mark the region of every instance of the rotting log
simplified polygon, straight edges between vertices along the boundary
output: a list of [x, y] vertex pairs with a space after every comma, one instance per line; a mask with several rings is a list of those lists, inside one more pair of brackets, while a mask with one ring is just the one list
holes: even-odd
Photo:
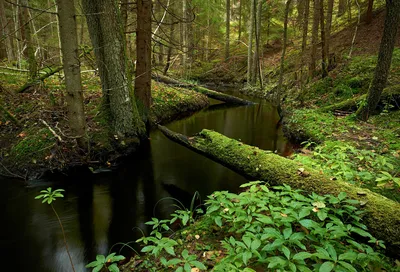
[[363, 219], [369, 230], [372, 235], [377, 238], [385, 241], [388, 254], [400, 254], [400, 204], [385, 197], [366, 189], [354, 186], [341, 180], [332, 181], [326, 176], [319, 172], [312, 169], [299, 169], [304, 167], [298, 163], [275, 154], [269, 151], [262, 150], [256, 147], [247, 145], [236, 140], [227, 137], [216, 132], [205, 129], [193, 137], [189, 137], [172, 131], [162, 126], [157, 127], [170, 139], [231, 169], [251, 180], [260, 180], [268, 182], [272, 185], [279, 185], [286, 184], [290, 186], [294, 189], [300, 189], [307, 193], [328, 194], [337, 195], [341, 192], [345, 192], [349, 198], [356, 199], [366, 204], [361, 207], [366, 211]]
[[190, 84], [182, 82], [179, 81], [162, 75], [151, 75], [154, 80], [162, 82], [166, 84], [175, 85], [181, 87], [187, 88], [203, 94], [211, 98], [228, 103], [238, 105], [248, 105], [255, 104], [254, 102], [243, 99], [230, 95], [229, 95], [208, 89], [194, 84]]
[[[343, 101], [335, 104], [320, 108], [319, 111], [325, 112], [338, 110], [341, 111], [350, 111], [348, 110], [356, 111], [358, 107], [358, 103], [359, 103], [367, 98], [366, 94], [360, 96]], [[398, 109], [400, 108], [400, 85], [396, 85], [385, 88], [380, 98], [379, 105], [384, 106], [385, 104], [389, 104], [393, 106]]]
[[54, 69], [51, 69], [51, 71], [45, 74], [41, 75], [41, 76], [30, 81], [25, 84], [20, 88], [17, 91], [17, 93], [22, 93], [28, 90], [29, 88], [34, 86], [45, 80], [47, 78], [62, 70], [63, 68], [63, 66], [59, 66]]

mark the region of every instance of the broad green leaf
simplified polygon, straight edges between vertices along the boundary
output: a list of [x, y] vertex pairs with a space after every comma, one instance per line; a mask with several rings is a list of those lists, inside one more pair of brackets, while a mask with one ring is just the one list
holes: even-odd
[[293, 256], [293, 260], [303, 260], [309, 258], [313, 256], [314, 255], [308, 252], [300, 252], [298, 253]]
[[287, 228], [283, 230], [283, 233], [284, 239], [287, 239], [291, 236], [292, 232], [292, 228], [290, 227], [291, 228]]
[[198, 261], [192, 261], [191, 264], [192, 265], [200, 269], [205, 270], [208, 268], [202, 263]]
[[290, 258], [290, 251], [286, 246], [282, 246], [282, 248], [281, 249], [285, 256], [289, 261]]
[[173, 259], [167, 261], [169, 262], [165, 263], [169, 266], [170, 265], [174, 266], [183, 261], [177, 258], [173, 258]]
[[141, 252], [148, 252], [152, 251], [155, 247], [156, 246], [150, 245], [148, 246], [144, 246], [146, 247], [142, 248]]
[[190, 267], [189, 263], [185, 263], [184, 267], [184, 271], [189, 272], [191, 272], [191, 265]]
[[311, 212], [309, 208], [304, 208], [300, 211], [299, 215], [299, 219], [301, 219], [309, 215]]
[[346, 198], [347, 194], [348, 193], [342, 192], [340, 194], [339, 192], [338, 198], [340, 201], [344, 200]]
[[347, 260], [351, 261], [351, 262], [356, 260], [357, 258], [357, 253], [353, 251], [349, 251], [347, 252], [346, 252], [342, 254], [340, 254], [338, 259], [341, 260]]
[[286, 263], [286, 260], [280, 257], [276, 256], [277, 257], [271, 257], [266, 259], [266, 260], [268, 264], [268, 268], [273, 268], [277, 267], [282, 266]]
[[108, 270], [111, 272], [118, 272], [120, 271], [116, 263], [111, 264], [109, 267], [108, 265]]
[[326, 246], [326, 250], [327, 250], [329, 254], [335, 262], [336, 260], [337, 262], [337, 254], [335, 249], [331, 244], [327, 244]]
[[325, 220], [327, 216], [327, 212], [323, 210], [319, 210], [317, 213], [318, 218], [322, 221], [323, 221]]
[[243, 262], [246, 266], [248, 261], [250, 258], [251, 260], [252, 254], [252, 253], [248, 251], [246, 251], [243, 253], [242, 260], [243, 258]]
[[326, 262], [322, 264], [319, 269], [319, 272], [328, 272], [332, 271], [335, 265], [333, 262]]
[[313, 220], [307, 219], [302, 219], [304, 220], [300, 220], [299, 223], [303, 226], [308, 229], [312, 227], [316, 224]]
[[91, 262], [84, 267], [88, 268], [95, 267], [100, 265], [101, 267], [103, 264], [103, 262], [93, 261]]
[[167, 253], [173, 256], [175, 256], [174, 248], [172, 246], [170, 247], [166, 247], [164, 248]]
[[252, 241], [250, 248], [252, 250], [257, 250], [261, 245], [261, 241], [257, 239], [256, 239]]
[[220, 216], [216, 216], [218, 217], [215, 217], [214, 222], [215, 220], [216, 225], [219, 225], [217, 226], [222, 227], [222, 218]]
[[105, 263], [106, 259], [104, 255], [97, 255], [96, 257], [96, 261], [98, 261], [100, 263]]
[[250, 248], [251, 244], [251, 238], [247, 236], [243, 236], [243, 239], [242, 237], [244, 244], [245, 242], [246, 247], [249, 248]]
[[338, 262], [338, 263], [345, 268], [350, 271], [357, 272], [357, 268], [356, 270], [351, 264], [341, 261]]

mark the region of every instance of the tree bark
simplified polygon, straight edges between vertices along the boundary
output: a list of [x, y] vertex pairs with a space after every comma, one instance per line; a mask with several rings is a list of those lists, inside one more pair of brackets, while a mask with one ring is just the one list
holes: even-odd
[[330, 53], [330, 41], [332, 26], [332, 18], [333, 14], [334, 0], [328, 0], [327, 15], [327, 17], [325, 29], [325, 38], [326, 42], [325, 44], [326, 50], [325, 48], [326, 54], [327, 59], [328, 57], [328, 66], [327, 70], [330, 71], [332, 68], [333, 70], [334, 62], [334, 58]]
[[375, 71], [373, 80], [368, 93], [366, 105], [361, 106], [357, 113], [359, 119], [366, 121], [375, 109], [380, 99], [383, 90], [387, 82], [392, 59], [393, 52], [397, 36], [398, 30], [400, 26], [400, 1], [396, 0], [386, 0], [386, 13], [383, 34], [380, 46], [377, 65]]
[[20, 29], [23, 30], [23, 37], [25, 38], [26, 46], [26, 55], [28, 59], [29, 78], [31, 79], [35, 79], [37, 75], [37, 64], [35, 56], [35, 50], [34, 50], [32, 37], [31, 30], [31, 24], [30, 19], [29, 12], [28, 8], [25, 8], [29, 5], [27, 0], [21, 0], [21, 4], [26, 7], [23, 7], [23, 13], [21, 17], [21, 23], [24, 27]]
[[303, 0], [305, 1], [303, 19], [303, 27], [302, 42], [301, 53], [302, 51], [301, 60], [301, 68], [300, 83], [302, 89], [303, 87], [303, 68], [306, 56], [305, 55], [307, 44], [308, 29], [309, 21], [310, 1], [311, 0]]
[[287, 37], [288, 19], [291, 0], [287, 0], [285, 8], [284, 23], [283, 46], [280, 64], [280, 72], [279, 76], [278, 87], [275, 96], [275, 103], [276, 105], [280, 105], [281, 101], [280, 102], [280, 97], [283, 91], [283, 81], [284, 67], [284, 63], [287, 45]]
[[3, 57], [7, 57], [7, 60], [10, 61], [14, 60], [14, 55], [12, 41], [11, 37], [9, 34], [9, 26], [10, 24], [8, 20], [7, 22], [7, 18], [5, 12], [4, 0], [0, 0], [0, 25], [1, 29], [0, 33], [2, 38], [1, 37], [0, 42], [4, 44], [5, 54]]
[[242, 0], [239, 0], [239, 16], [238, 31], [238, 41], [242, 40], [241, 39], [242, 25]]
[[94, 1], [88, 0], [83, 0], [82, 2], [87, 21], [90, 37], [93, 45], [102, 85], [103, 96], [102, 107], [102, 111], [110, 125], [111, 132], [119, 138], [141, 138], [145, 136], [145, 126], [139, 115], [133, 94], [131, 82], [129, 81], [124, 34], [121, 20], [117, 4], [114, 0], [98, 0]]
[[314, 77], [316, 69], [316, 56], [317, 52], [318, 34], [319, 27], [320, 21], [320, 0], [314, 0], [313, 17], [312, 38], [310, 61], [309, 71], [309, 75], [311, 78]]
[[374, 0], [368, 0], [368, 6], [366, 16], [366, 23], [369, 24], [372, 22], [373, 8]]
[[137, 33], [136, 42], [137, 60], [135, 84], [135, 91], [136, 103], [143, 122], [144, 122], [147, 127], [149, 126], [149, 113], [152, 102], [151, 93], [151, 22], [152, 0], [137, 0]]
[[230, 0], [226, 0], [226, 33], [225, 50], [225, 57], [226, 61], [229, 57], [229, 53], [230, 35]]
[[255, 20], [254, 24], [255, 28], [254, 32], [255, 36], [255, 43], [253, 56], [252, 67], [252, 75], [251, 86], [255, 86], [259, 77], [260, 81], [260, 85], [262, 86], [260, 70], [260, 47], [261, 25], [261, 15], [263, 0], [258, 0], [257, 3]]
[[347, 0], [339, 0], [338, 8], [338, 12], [337, 16], [339, 17], [343, 16], [346, 11], [347, 7]]
[[181, 63], [183, 75], [186, 75], [187, 63], [187, 53], [188, 49], [187, 40], [187, 0], [182, 0], [182, 16], [183, 22], [181, 22], [181, 48], [182, 52], [181, 59]]
[[74, 1], [66, 0], [57, 0], [59, 23], [59, 27], [61, 43], [61, 49], [63, 56], [63, 66], [65, 77], [66, 91], [67, 93], [66, 98], [68, 110], [69, 124], [72, 136], [76, 138], [78, 145], [85, 150], [87, 147], [86, 126], [86, 122], [84, 110], [82, 86], [81, 85], [80, 64], [78, 54], [78, 45], [76, 21]]
[[252, 73], [252, 57], [253, 37], [253, 30], [255, 14], [255, 1], [257, 0], [250, 0], [251, 2], [250, 18], [249, 22], [248, 33], [248, 57], [247, 76], [247, 84], [251, 86], [253, 80], [252, 80], [254, 76]]
[[341, 192], [346, 192], [348, 197], [366, 203], [361, 209], [365, 210], [363, 221], [368, 227], [369, 232], [377, 238], [385, 241], [385, 245], [392, 254], [399, 254], [400, 250], [400, 212], [400, 204], [386, 198], [367, 189], [357, 187], [341, 180], [334, 181], [317, 171], [312, 169], [298, 170], [303, 166], [293, 161], [272, 153], [240, 142], [222, 135], [216, 132], [205, 129], [193, 137], [188, 138], [184, 135], [171, 131], [165, 127], [159, 126], [159, 129], [170, 139], [229, 168], [246, 177], [250, 180], [260, 180], [268, 182], [271, 186], [287, 184], [294, 189], [301, 189], [307, 194], [315, 193], [323, 195], [328, 194], [337, 195]]
[[321, 40], [321, 46], [322, 66], [322, 78], [324, 78], [328, 76], [327, 63], [327, 54], [326, 49], [327, 51], [326, 45], [327, 43], [325, 35], [325, 24], [324, 7], [323, 0], [321, 0], [319, 4], [320, 4], [320, 20]]

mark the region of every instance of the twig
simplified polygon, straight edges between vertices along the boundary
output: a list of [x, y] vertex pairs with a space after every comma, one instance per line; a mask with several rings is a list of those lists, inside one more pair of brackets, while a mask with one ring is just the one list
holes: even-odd
[[52, 133], [60, 142], [64, 142], [60, 136], [47, 124], [47, 122], [41, 119], [40, 120], [46, 127], [47, 125], [47, 127]]

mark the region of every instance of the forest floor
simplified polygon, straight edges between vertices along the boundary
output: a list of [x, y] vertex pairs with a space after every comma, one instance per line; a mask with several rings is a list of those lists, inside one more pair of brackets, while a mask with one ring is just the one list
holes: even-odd
[[[61, 75], [54, 75], [27, 92], [16, 94], [17, 89], [27, 81], [24, 73], [16, 73], [3, 69], [0, 84], [2, 88], [0, 94], [0, 100], [6, 111], [2, 111], [0, 117], [0, 174], [11, 177], [27, 179], [36, 178], [44, 173], [49, 173], [72, 170], [76, 166], [89, 166], [93, 169], [112, 166], [117, 163], [117, 158], [124, 154], [124, 151], [116, 150], [108, 139], [111, 137], [107, 131], [105, 123], [99, 114], [99, 109], [102, 96], [99, 77], [91, 73], [84, 73], [82, 81], [88, 135], [90, 140], [90, 148], [88, 152], [80, 150], [76, 145], [75, 140], [69, 136], [67, 111], [63, 89], [65, 89]], [[153, 103], [151, 111], [151, 121], [152, 125], [165, 123], [186, 116], [207, 106], [209, 102], [206, 96], [187, 89], [171, 87], [161, 83], [153, 82], [152, 87]]]

